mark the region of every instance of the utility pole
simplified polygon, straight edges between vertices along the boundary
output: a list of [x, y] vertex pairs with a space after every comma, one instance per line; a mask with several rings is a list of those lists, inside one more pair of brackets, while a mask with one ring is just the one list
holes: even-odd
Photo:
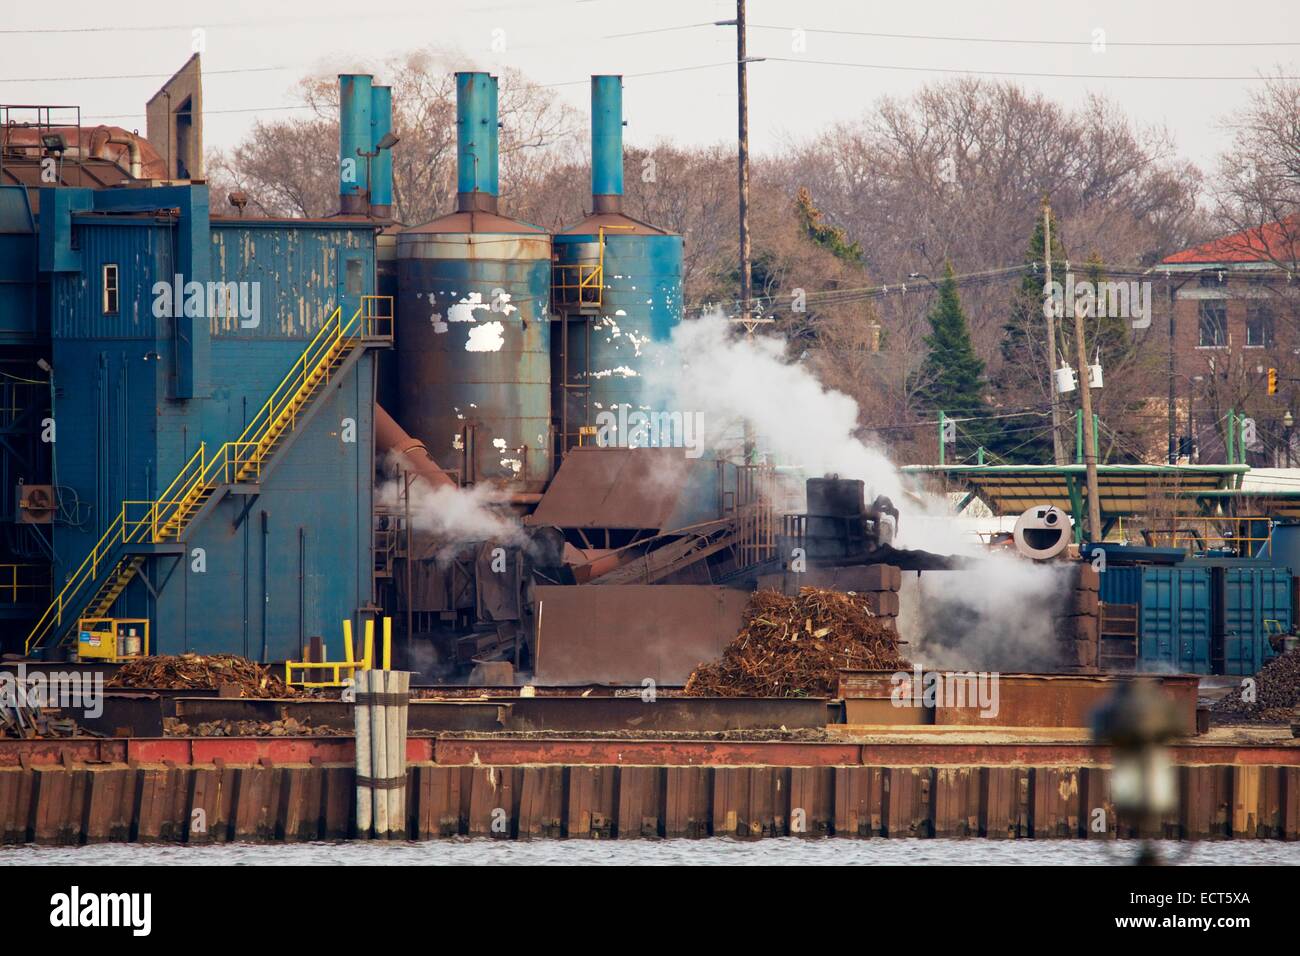
[[1096, 435], [1092, 426], [1093, 418], [1090, 379], [1084, 335], [1083, 303], [1076, 303], [1074, 310], [1074, 328], [1077, 350], [1079, 387], [1082, 415], [1088, 502], [1089, 540], [1095, 544], [1101, 543], [1102, 533], [1098, 488]]
[[736, 28], [737, 32], [738, 107], [739, 253], [740, 258], [741, 314], [745, 317], [750, 316], [752, 308], [752, 290], [751, 249], [748, 219], [749, 185], [748, 107], [747, 84], [746, 17], [745, 0], [737, 0]]
[[1168, 417], [1168, 464], [1178, 464], [1178, 442], [1177, 429], [1175, 363], [1176, 348], [1175, 343], [1175, 289], [1170, 280], [1168, 272], [1166, 272], [1165, 281], [1168, 304], [1169, 320], [1168, 351], [1167, 359]]
[[[748, 216], [749, 194], [749, 164], [747, 66], [749, 62], [761, 62], [761, 58], [750, 59], [747, 55], [746, 36], [746, 0], [737, 0], [737, 14], [734, 20], [716, 22], [720, 26], [735, 26], [737, 31], [738, 126], [739, 256], [740, 287], [740, 313], [738, 318], [751, 337], [758, 322], [753, 315], [753, 299], [750, 238]], [[756, 444], [752, 423], [745, 421], [743, 461], [748, 464], [755, 464]]]
[[[1050, 399], [1053, 457], [1055, 466], [1066, 464], [1061, 431], [1060, 406], [1055, 379], [1055, 367], [1057, 348], [1054, 301], [1045, 311], [1047, 319], [1048, 339], [1048, 379]], [[1044, 201], [1043, 210], [1045, 279], [1044, 284], [1044, 300], [1046, 305], [1051, 296], [1052, 268], [1050, 214], [1050, 205]]]

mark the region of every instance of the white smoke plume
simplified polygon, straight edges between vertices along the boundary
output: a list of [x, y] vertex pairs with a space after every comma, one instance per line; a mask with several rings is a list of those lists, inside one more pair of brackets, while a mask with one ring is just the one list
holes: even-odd
[[[474, 542], [490, 541], [503, 545], [522, 545], [526, 540], [518, 518], [507, 511], [508, 493], [487, 483], [464, 488], [447, 485], [434, 488], [419, 478], [410, 483], [410, 512], [412, 530], [431, 534], [449, 550]], [[407, 505], [402, 499], [402, 479], [384, 482], [375, 490], [379, 508], [398, 514], [402, 514]]]
[[809, 369], [787, 357], [786, 341], [776, 336], [743, 337], [720, 312], [679, 324], [669, 342], [650, 346], [644, 372], [649, 398], [665, 409], [704, 415], [706, 445], [719, 453], [735, 452], [742, 420], [751, 421], [759, 447], [779, 465], [796, 467], [806, 478], [831, 474], [864, 481], [868, 503], [878, 495], [889, 496], [901, 513], [896, 546], [942, 553], [978, 556], [978, 563], [969, 569], [926, 573], [910, 584], [900, 629], [926, 665], [983, 669], [1026, 670], [1051, 667], [1056, 655], [1054, 624], [1065, 577], [1059, 568], [1037, 565], [1010, 555], [991, 555], [978, 537], [962, 528], [946, 499], [906, 487], [901, 473], [885, 452], [862, 441], [858, 405], [850, 396], [824, 386]]
[[1057, 564], [1039, 564], [1002, 552], [994, 552], [959, 570], [925, 572], [918, 576], [905, 574], [899, 623], [900, 634], [911, 645], [907, 651], [914, 661], [932, 669], [1014, 672], [1057, 670], [1060, 652], [1055, 617], [1063, 612], [1071, 581], [1071, 568]]
[[678, 325], [670, 342], [648, 346], [644, 376], [650, 397], [662, 407], [687, 414], [698, 412], [703, 415], [705, 443], [718, 452], [734, 450], [745, 418], [752, 422], [760, 447], [778, 464], [797, 468], [805, 478], [833, 474], [865, 481], [867, 502], [882, 494], [890, 498], [903, 514], [897, 545], [946, 553], [974, 553], [979, 539], [963, 533], [950, 521], [950, 510], [943, 498], [904, 488], [902, 477], [884, 451], [860, 439], [859, 406], [850, 396], [824, 386], [808, 368], [787, 358], [785, 340], [774, 336], [741, 337], [720, 311]]
[[651, 395], [663, 407], [686, 413], [700, 412], [703, 416], [706, 443], [717, 450], [734, 437], [741, 419], [753, 421], [765, 448], [781, 463], [799, 465], [809, 475], [837, 474], [866, 480], [873, 497], [879, 493], [895, 498], [903, 494], [897, 471], [884, 453], [856, 439], [859, 409], [853, 398], [826, 387], [803, 367], [786, 359], [784, 340], [771, 336], [737, 337], [733, 327], [719, 311], [678, 325], [669, 343], [648, 345], [644, 373]]

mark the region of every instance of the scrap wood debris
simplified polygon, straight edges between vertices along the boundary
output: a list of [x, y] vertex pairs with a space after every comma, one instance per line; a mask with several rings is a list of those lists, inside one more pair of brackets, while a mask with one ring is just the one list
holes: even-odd
[[201, 655], [184, 655], [147, 657], [125, 663], [106, 684], [112, 687], [135, 687], [174, 690], [199, 689], [220, 690], [224, 687], [233, 687], [242, 698], [277, 698], [298, 696], [298, 692], [267, 667], [237, 655], [227, 654]]
[[804, 586], [796, 598], [772, 590], [756, 591], [745, 610], [743, 630], [725, 649], [720, 660], [699, 666], [690, 677], [684, 690], [688, 696], [834, 697], [840, 669], [910, 670], [912, 665], [899, 653], [900, 640], [892, 625], [873, 614], [864, 595]]
[[1253, 685], [1244, 685], [1231, 691], [1212, 706], [1212, 712], [1225, 717], [1269, 721], [1285, 721], [1291, 719], [1300, 703], [1300, 652], [1293, 651], [1270, 659], [1253, 677]]

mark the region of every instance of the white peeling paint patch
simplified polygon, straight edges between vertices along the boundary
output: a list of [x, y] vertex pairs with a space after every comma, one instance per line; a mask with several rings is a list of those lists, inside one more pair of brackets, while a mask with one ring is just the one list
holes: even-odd
[[493, 439], [493, 446], [500, 451], [504, 451], [506, 448], [506, 443], [505, 439], [501, 438]]
[[474, 328], [470, 330], [465, 349], [470, 352], [493, 352], [500, 351], [504, 344], [504, 325], [497, 320]]
[[621, 309], [617, 310], [613, 313], [617, 316], [626, 316], [626, 311]]
[[517, 475], [522, 469], [522, 461], [518, 459], [502, 458], [500, 464], [504, 467], [510, 468]]
[[637, 377], [640, 374], [635, 370], [627, 366], [621, 366], [611, 369], [606, 369], [591, 373], [592, 378], [600, 379], [610, 377], [616, 375], [623, 378]]
[[539, 433], [537, 437], [537, 442], [539, 447], [544, 446], [545, 442], [545, 437], [543, 434]]
[[453, 450], [460, 451], [464, 449], [463, 436], [458, 432], [453, 438], [452, 445]]
[[444, 333], [448, 330], [448, 326], [441, 313], [437, 311], [435, 293], [430, 292], [426, 293], [417, 293], [416, 298], [426, 298], [430, 304], [431, 310], [429, 320], [436, 334]]
[[477, 318], [473, 314], [476, 309], [491, 311], [490, 303], [483, 302], [482, 294], [478, 292], [472, 292], [450, 308], [447, 315], [447, 322], [476, 322]]

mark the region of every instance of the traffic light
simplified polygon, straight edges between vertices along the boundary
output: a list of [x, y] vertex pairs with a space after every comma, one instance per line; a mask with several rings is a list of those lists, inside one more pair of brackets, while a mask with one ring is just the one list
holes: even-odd
[[1276, 368], [1269, 368], [1267, 372], [1267, 394], [1271, 396], [1276, 394], [1278, 390], [1278, 373]]

